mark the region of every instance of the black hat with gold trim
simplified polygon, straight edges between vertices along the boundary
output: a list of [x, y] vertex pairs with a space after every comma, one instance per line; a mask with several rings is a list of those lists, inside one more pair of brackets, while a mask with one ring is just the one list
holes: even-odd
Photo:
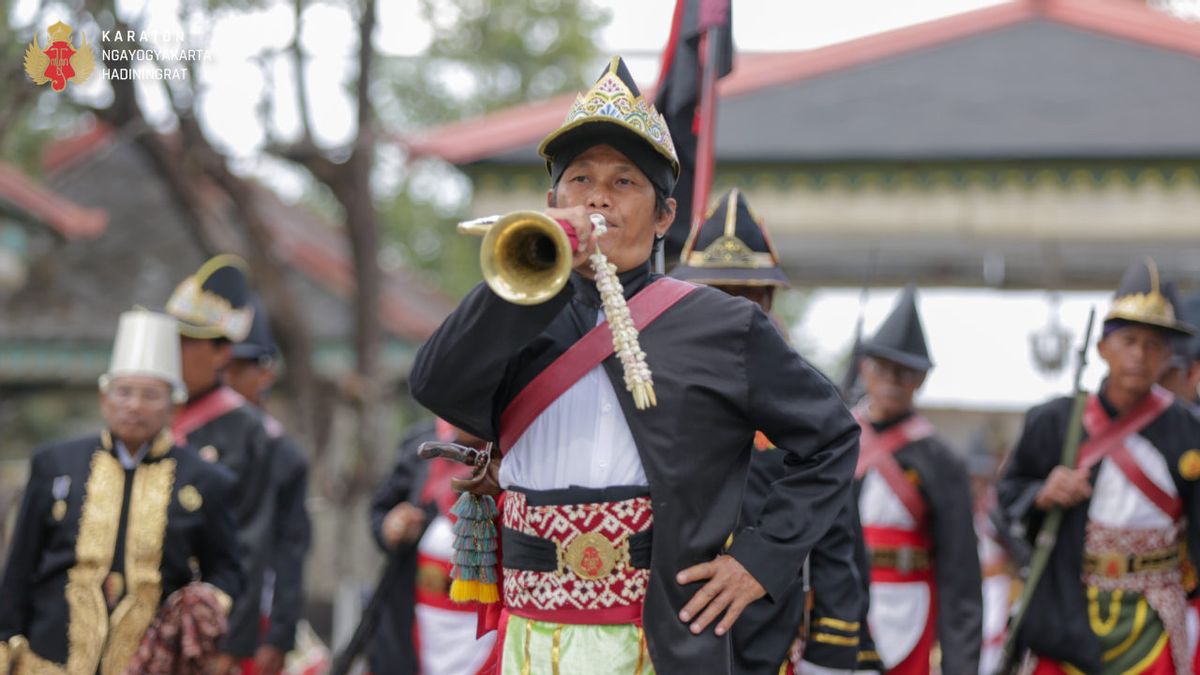
[[198, 271], [178, 285], [167, 302], [166, 311], [178, 320], [180, 335], [200, 339], [227, 339], [233, 342], [240, 342], [246, 338], [252, 326], [254, 311], [250, 301], [250, 291], [247, 278], [248, 266], [242, 258], [229, 254], [220, 254], [205, 262]]
[[888, 360], [919, 371], [927, 371], [933, 367], [916, 302], [916, 288], [911, 284], [904, 289], [892, 311], [871, 339], [863, 341], [860, 348], [862, 354]]
[[587, 91], [577, 96], [563, 124], [544, 138], [538, 148], [538, 154], [546, 160], [552, 183], [556, 184], [564, 171], [575, 158], [591, 147], [602, 144], [610, 145], [630, 159], [650, 180], [664, 196], [670, 196], [679, 173], [678, 157], [665, 120], [652, 104], [643, 97], [623, 60], [618, 56], [612, 59], [594, 85]]
[[751, 209], [745, 197], [738, 189], [734, 188], [717, 202], [706, 215], [706, 219], [698, 229], [691, 232], [680, 254], [680, 262], [671, 273], [674, 277], [700, 284], [784, 287], [791, 285], [780, 267], [779, 258], [761, 220]]
[[1148, 257], [1126, 268], [1104, 322], [1105, 334], [1128, 323], [1143, 324], [1162, 329], [1171, 335], [1185, 337], [1195, 335], [1195, 329], [1180, 318], [1180, 306], [1173, 283], [1162, 278], [1154, 260]]
[[258, 296], [251, 294], [250, 304], [253, 314], [252, 326], [244, 340], [233, 345], [232, 354], [234, 359], [255, 361], [263, 365], [267, 364], [277, 356], [278, 349], [269, 325], [269, 318]]

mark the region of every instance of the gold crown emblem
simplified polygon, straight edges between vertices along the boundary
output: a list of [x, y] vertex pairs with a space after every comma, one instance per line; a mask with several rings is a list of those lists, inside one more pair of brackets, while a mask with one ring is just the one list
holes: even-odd
[[743, 241], [735, 236], [721, 236], [703, 251], [702, 260], [703, 265], [718, 265], [732, 267], [754, 267], [756, 263], [755, 254]]
[[[701, 227], [690, 232], [684, 247], [683, 259], [685, 265], [696, 267], [744, 268], [769, 268], [778, 266], [778, 261], [768, 240], [768, 252], [757, 252], [750, 248], [736, 233], [740, 191], [734, 187], [726, 198], [710, 206], [705, 216], [705, 221]], [[705, 227], [711, 227], [715, 224], [714, 217], [720, 208], [724, 208], [723, 234], [716, 239], [703, 250], [698, 252], [694, 250], [697, 237]], [[752, 221], [765, 233], [762, 221], [746, 203], [746, 209]]]
[[95, 68], [94, 54], [85, 36], [77, 49], [70, 42], [72, 27], [59, 21], [48, 28], [49, 42], [45, 50], [40, 46], [36, 33], [33, 40], [27, 47], [24, 57], [24, 68], [27, 75], [34, 84], [40, 86], [50, 82], [52, 91], [61, 92], [65, 90], [68, 83], [81, 84], [89, 79]]
[[52, 42], [68, 41], [72, 32], [72, 28], [68, 25], [60, 21], [57, 22], [48, 28], [48, 32]]
[[1147, 258], [1145, 263], [1150, 282], [1150, 288], [1148, 292], [1131, 293], [1115, 297], [1105, 319], [1118, 319], [1153, 325], [1175, 330], [1181, 330], [1173, 304], [1162, 292], [1158, 269], [1153, 259]]
[[1116, 298], [1113, 303], [1109, 314], [1110, 318], [1120, 318], [1151, 323], [1173, 323], [1175, 319], [1175, 313], [1172, 305], [1163, 294], [1156, 289], [1148, 293], [1136, 293]]

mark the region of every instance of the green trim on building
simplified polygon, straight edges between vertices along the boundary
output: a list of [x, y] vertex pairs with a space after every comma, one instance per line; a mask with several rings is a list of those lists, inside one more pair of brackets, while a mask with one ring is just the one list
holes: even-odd
[[[1154, 186], [1175, 189], [1200, 189], [1200, 160], [1149, 160], [1140, 161], [1070, 160], [1033, 162], [843, 163], [814, 165], [773, 163], [751, 164], [724, 163], [719, 166], [715, 180], [716, 192], [731, 188], [790, 190], [929, 190], [983, 187], [994, 189], [1059, 187], [1065, 189], [1103, 189]], [[510, 165], [480, 163], [464, 167], [478, 191], [540, 191], [548, 188], [548, 179], [543, 165]]]
[[[98, 376], [107, 369], [110, 357], [111, 343], [91, 343], [47, 341], [20, 341], [0, 340], [0, 385], [21, 385], [42, 382], [64, 382], [74, 384], [94, 385]], [[347, 345], [336, 343], [322, 343], [315, 348], [314, 363], [318, 371], [324, 375], [333, 376], [352, 371], [354, 362], [353, 350]], [[406, 377], [416, 353], [417, 345], [390, 340], [382, 346], [380, 370], [388, 378]]]

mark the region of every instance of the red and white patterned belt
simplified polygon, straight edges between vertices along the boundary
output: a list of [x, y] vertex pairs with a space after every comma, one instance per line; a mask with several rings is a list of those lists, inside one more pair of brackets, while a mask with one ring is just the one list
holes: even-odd
[[509, 613], [536, 620], [578, 624], [638, 623], [649, 577], [650, 535], [653, 522], [651, 502], [645, 488], [610, 488], [602, 490], [572, 488], [541, 492], [512, 489], [505, 496], [502, 518], [503, 595]]
[[1141, 593], [1161, 620], [1168, 635], [1176, 672], [1190, 672], [1186, 620], [1187, 603], [1183, 580], [1182, 556], [1171, 553], [1179, 550], [1181, 540], [1178, 526], [1150, 529], [1131, 529], [1113, 528], [1090, 522], [1086, 525], [1085, 546], [1085, 563], [1081, 577], [1085, 585], [1108, 591], [1120, 590]]

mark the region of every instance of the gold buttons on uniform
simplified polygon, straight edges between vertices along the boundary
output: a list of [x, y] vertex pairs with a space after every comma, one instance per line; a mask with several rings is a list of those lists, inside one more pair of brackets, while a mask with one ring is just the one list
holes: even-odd
[[203, 501], [202, 497], [197, 489], [191, 485], [187, 485], [180, 489], [177, 496], [180, 504], [190, 512], [194, 512], [201, 508]]

